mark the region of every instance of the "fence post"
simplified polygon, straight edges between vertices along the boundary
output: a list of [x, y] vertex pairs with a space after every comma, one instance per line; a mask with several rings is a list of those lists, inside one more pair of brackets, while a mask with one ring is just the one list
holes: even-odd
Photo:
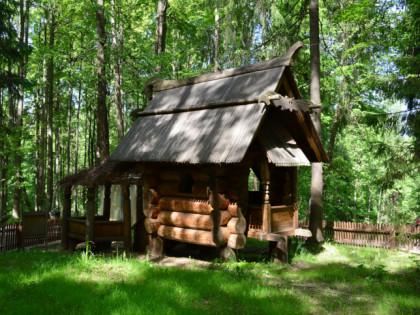
[[393, 251], [396, 247], [396, 234], [395, 225], [393, 228], [390, 224], [391, 234], [391, 248]]

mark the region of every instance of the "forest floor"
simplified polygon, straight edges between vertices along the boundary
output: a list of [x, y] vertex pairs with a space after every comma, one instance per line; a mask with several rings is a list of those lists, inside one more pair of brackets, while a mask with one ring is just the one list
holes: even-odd
[[420, 314], [420, 256], [400, 251], [371, 248], [353, 247], [326, 243], [319, 254], [311, 254], [299, 243], [294, 243], [289, 265], [277, 265], [265, 259], [268, 245], [250, 240], [246, 249], [239, 252], [239, 262], [221, 263], [209, 252], [204, 253], [194, 246], [169, 252], [170, 256], [156, 261], [145, 255], [134, 255], [128, 258], [125, 254], [109, 257], [98, 254], [91, 255], [81, 252], [72, 255], [52, 250], [45, 252], [39, 250], [8, 252], [0, 255], [0, 314], [197, 314], [326, 314]]

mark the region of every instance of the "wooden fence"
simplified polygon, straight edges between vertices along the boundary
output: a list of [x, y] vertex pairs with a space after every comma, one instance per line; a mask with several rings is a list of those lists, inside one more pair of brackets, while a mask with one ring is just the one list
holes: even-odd
[[[22, 233], [21, 226], [17, 223], [9, 223], [3, 228], [5, 229], [0, 229], [0, 252], [12, 250], [19, 248], [21, 244], [21, 238]], [[47, 230], [48, 237], [47, 241], [49, 242], [61, 239], [61, 220], [49, 220]], [[37, 245], [44, 244], [44, 239], [36, 238], [27, 238], [25, 241], [25, 246], [33, 246]], [[4, 242], [3, 240], [4, 235], [6, 236], [5, 243], [4, 249], [3, 247]]]
[[[409, 226], [394, 230], [391, 225], [385, 224], [374, 224], [347, 222], [331, 222], [323, 221], [324, 236], [328, 239], [330, 239], [339, 244], [346, 244], [360, 246], [364, 246], [368, 245], [373, 247], [388, 248], [397, 248], [407, 250], [417, 249], [420, 253], [420, 239], [412, 239], [409, 235], [420, 234], [420, 226], [416, 227]], [[5, 226], [4, 231], [0, 230], [0, 252], [17, 249], [19, 247], [21, 239], [21, 228], [18, 223], [10, 223]], [[49, 220], [48, 225], [48, 242], [61, 239], [61, 220]], [[45, 243], [43, 239], [33, 238], [25, 240], [25, 246], [32, 246]], [[309, 228], [309, 220], [299, 220], [299, 227]], [[5, 251], [3, 248], [3, 236], [5, 232], [6, 240]]]
[[[394, 229], [390, 224], [375, 224], [348, 222], [331, 222], [323, 221], [324, 238], [330, 239], [339, 244], [346, 244], [360, 246], [364, 246], [368, 245], [373, 247], [388, 248], [397, 248], [407, 250], [411, 250], [416, 248], [420, 251], [420, 239], [413, 239], [409, 236], [420, 233], [420, 227], [407, 226]], [[309, 220], [299, 220], [299, 227], [305, 228], [309, 228]]]

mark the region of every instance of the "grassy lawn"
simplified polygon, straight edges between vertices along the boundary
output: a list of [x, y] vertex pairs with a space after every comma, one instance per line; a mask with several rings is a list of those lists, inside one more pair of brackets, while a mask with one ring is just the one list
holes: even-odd
[[[198, 314], [319, 314], [326, 313], [349, 314], [420, 314], [420, 256], [402, 252], [325, 244], [322, 252], [317, 255], [310, 254], [298, 247], [290, 265], [277, 265], [249, 258], [245, 253], [239, 256], [249, 261], [223, 264], [214, 262], [205, 267], [188, 268], [166, 267], [136, 258], [106, 258], [98, 256], [88, 257], [82, 254], [69, 255], [52, 251], [48, 252], [32, 251], [0, 253], [0, 314]], [[252, 254], [252, 247], [258, 248], [256, 243], [250, 241], [249, 248]]]

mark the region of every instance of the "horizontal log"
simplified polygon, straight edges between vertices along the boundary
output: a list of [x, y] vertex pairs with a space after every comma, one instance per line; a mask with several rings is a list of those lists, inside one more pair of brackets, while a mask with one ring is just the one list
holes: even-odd
[[157, 232], [161, 224], [160, 225], [159, 219], [156, 219], [146, 218], [144, 221], [145, 228], [147, 233], [149, 234], [153, 234]]
[[202, 214], [210, 214], [213, 209], [209, 203], [207, 199], [196, 199], [176, 197], [162, 197], [159, 201], [159, 206], [162, 211], [188, 212]]
[[[159, 220], [161, 224], [179, 227], [189, 228], [193, 229], [206, 230], [210, 231], [213, 226], [210, 215], [206, 215], [190, 213], [179, 212], [169, 211], [161, 211], [159, 214]], [[227, 224], [231, 218], [230, 214], [226, 211], [221, 211], [221, 225], [223, 226]]]
[[228, 206], [227, 210], [230, 214], [233, 217], [237, 217], [238, 215], [238, 205], [236, 203], [232, 203]]
[[158, 204], [159, 200], [159, 195], [156, 189], [149, 189], [148, 192], [149, 195], [148, 198], [149, 203], [154, 204]]
[[228, 229], [231, 234], [244, 234], [247, 226], [246, 227], [247, 224], [245, 218], [241, 216], [241, 217], [232, 218], [228, 223], [227, 225]]
[[[158, 235], [164, 238], [183, 242], [215, 247], [216, 245], [212, 239], [212, 232], [210, 231], [199, 230], [168, 226], [166, 225], [161, 225], [158, 230]], [[227, 243], [229, 235], [227, 228], [221, 228], [223, 235], [223, 243]]]
[[157, 206], [149, 204], [150, 205], [145, 205], [143, 209], [143, 212], [146, 218], [152, 218], [156, 219], [157, 218], [160, 211], [160, 210], [159, 206]]
[[245, 247], [246, 243], [246, 239], [245, 235], [241, 234], [230, 234], [227, 245], [231, 248], [234, 249], [241, 249]]

